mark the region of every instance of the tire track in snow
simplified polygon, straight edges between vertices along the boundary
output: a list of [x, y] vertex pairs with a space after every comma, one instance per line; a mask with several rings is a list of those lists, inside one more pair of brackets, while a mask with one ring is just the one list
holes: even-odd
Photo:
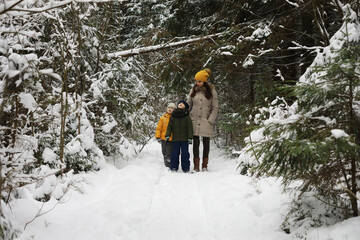
[[122, 239], [135, 240], [159, 240], [163, 239], [174, 240], [217, 240], [214, 233], [212, 221], [208, 218], [203, 199], [199, 192], [197, 180], [197, 174], [188, 174], [180, 172], [174, 173], [164, 170], [158, 182], [155, 187], [150, 208], [147, 214], [147, 219], [133, 228], [133, 229], [124, 235]]

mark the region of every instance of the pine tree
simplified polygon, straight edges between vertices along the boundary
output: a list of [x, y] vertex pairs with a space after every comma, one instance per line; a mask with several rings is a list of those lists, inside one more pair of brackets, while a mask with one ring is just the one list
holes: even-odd
[[251, 150], [260, 162], [253, 169], [257, 173], [272, 176], [282, 177], [286, 186], [296, 180], [301, 180], [302, 184], [300, 188], [302, 192], [309, 191], [314, 191], [324, 202], [331, 203], [338, 207], [348, 206], [354, 216], [358, 216], [357, 195], [359, 182], [360, 142], [359, 129], [360, 123], [360, 78], [359, 74], [360, 46], [356, 43], [349, 43], [338, 51], [333, 50], [331, 54], [335, 56], [323, 65], [313, 66], [311, 74], [312, 78], [304, 80], [294, 87], [294, 94], [298, 97], [298, 101], [290, 107], [283, 102], [267, 112], [268, 118], [261, 123], [264, 138], [260, 141], [252, 142]]

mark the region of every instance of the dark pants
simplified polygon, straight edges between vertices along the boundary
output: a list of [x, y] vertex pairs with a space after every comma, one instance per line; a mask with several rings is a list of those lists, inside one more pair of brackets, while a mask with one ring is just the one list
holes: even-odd
[[172, 142], [163, 140], [161, 142], [162, 152], [164, 160], [164, 163], [166, 167], [170, 167], [170, 162], [172, 151]]
[[[202, 137], [203, 141], [203, 158], [208, 158], [210, 149], [210, 137]], [[200, 138], [199, 136], [194, 136], [193, 143], [193, 157], [196, 158], [200, 158], [199, 154]]]
[[171, 165], [170, 169], [173, 170], [177, 171], [179, 166], [179, 157], [181, 151], [181, 166], [183, 171], [185, 172], [189, 171], [190, 167], [190, 155], [188, 149], [188, 142], [186, 141], [182, 141], [178, 142], [173, 142], [172, 146], [173, 148], [171, 158]]

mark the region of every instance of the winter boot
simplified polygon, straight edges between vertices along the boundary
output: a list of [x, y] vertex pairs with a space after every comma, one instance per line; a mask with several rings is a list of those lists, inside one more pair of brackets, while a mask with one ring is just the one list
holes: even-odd
[[202, 171], [208, 171], [207, 167], [208, 163], [208, 157], [204, 157], [203, 159], [202, 166]]
[[194, 171], [199, 172], [200, 158], [195, 158], [193, 159], [194, 167]]
[[164, 156], [164, 163], [166, 167], [170, 168], [170, 158], [166, 156]]

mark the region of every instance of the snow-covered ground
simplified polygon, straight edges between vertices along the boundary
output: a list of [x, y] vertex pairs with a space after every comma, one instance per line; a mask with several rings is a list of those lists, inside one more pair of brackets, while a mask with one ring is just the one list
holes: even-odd
[[[146, 146], [138, 158], [129, 162], [119, 169], [109, 165], [101, 171], [84, 175], [83, 194], [72, 190], [63, 200], [63, 203], [56, 205], [54, 209], [43, 215], [38, 217], [26, 226], [24, 233], [19, 239], [52, 240], [176, 240], [272, 240], [295, 239], [294, 235], [284, 233], [279, 227], [287, 210], [287, 205], [290, 201], [288, 194], [283, 194], [278, 180], [271, 178], [256, 180], [236, 173], [237, 160], [225, 158], [220, 150], [212, 147], [209, 166], [209, 172], [201, 172], [192, 174], [180, 172], [174, 173], [170, 172], [164, 167], [159, 144], [155, 141]], [[306, 239], [338, 240], [342, 239], [355, 240], [360, 236], [360, 218], [354, 218], [330, 227], [313, 230], [308, 233]], [[38, 202], [25, 198], [16, 202], [12, 209], [20, 226], [24, 227], [26, 223], [32, 220], [42, 205]], [[42, 212], [50, 209], [56, 204], [56, 200], [51, 200], [44, 205]]]

